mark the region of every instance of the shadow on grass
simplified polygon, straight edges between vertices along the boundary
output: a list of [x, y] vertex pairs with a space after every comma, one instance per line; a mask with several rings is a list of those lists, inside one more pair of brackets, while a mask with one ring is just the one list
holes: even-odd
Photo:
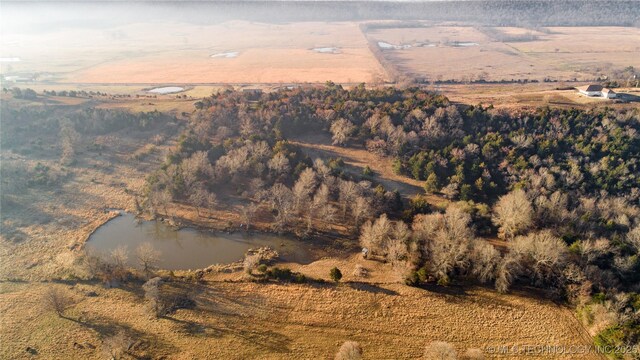
[[127, 324], [118, 322], [105, 318], [77, 319], [65, 316], [61, 317], [65, 319], [74, 322], [83, 327], [96, 332], [103, 342], [108, 338], [115, 336], [119, 333], [122, 332], [133, 341], [129, 354], [137, 359], [150, 359], [165, 355], [168, 353], [174, 353], [179, 350], [174, 346], [161, 340], [157, 335], [140, 331], [133, 328]]
[[144, 290], [141, 288], [145, 281], [137, 278], [119, 282], [118, 281], [117, 286], [105, 286], [105, 283], [103, 281], [96, 279], [79, 279], [76, 278], [72, 279], [52, 279], [43, 282], [48, 282], [70, 286], [74, 286], [79, 284], [84, 285], [100, 286], [105, 289], [119, 289], [130, 293], [139, 297], [144, 297]]
[[[255, 346], [270, 352], [285, 353], [289, 352], [288, 344], [291, 342], [291, 338], [274, 331], [254, 328], [249, 325], [250, 320], [245, 321], [245, 325], [242, 329], [238, 329], [225, 325], [220, 327], [216, 327], [206, 324], [194, 321], [187, 321], [171, 317], [165, 317], [163, 318], [178, 324], [183, 333], [192, 336], [202, 336], [218, 338], [225, 336], [232, 336], [243, 340]], [[226, 316], [222, 315], [220, 320], [224, 320]]]
[[364, 291], [377, 294], [382, 294], [392, 296], [398, 295], [398, 292], [389, 289], [383, 288], [373, 284], [357, 282], [350, 282], [345, 284], [355, 290]]
[[434, 283], [427, 283], [419, 286], [420, 289], [426, 290], [430, 292], [439, 294], [455, 296], [466, 296], [468, 295], [463, 285], [454, 285], [444, 286], [438, 285]]

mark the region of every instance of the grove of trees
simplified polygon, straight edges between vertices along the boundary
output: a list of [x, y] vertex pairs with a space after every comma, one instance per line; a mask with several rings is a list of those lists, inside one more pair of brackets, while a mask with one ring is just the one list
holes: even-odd
[[[539, 287], [553, 297], [567, 299], [588, 313], [604, 303], [620, 319], [603, 327], [604, 341], [632, 342], [640, 333], [633, 329], [640, 321], [627, 316], [638, 291], [640, 201], [640, 113], [637, 109], [615, 110], [608, 108], [589, 110], [539, 108], [535, 110], [506, 111], [482, 106], [453, 105], [446, 97], [415, 88], [345, 89], [330, 82], [323, 86], [263, 93], [257, 101], [237, 92], [225, 91], [203, 99], [166, 163], [147, 180], [146, 210], [167, 215], [167, 207], [176, 202], [192, 206], [201, 214], [233, 198], [240, 199], [241, 217], [248, 227], [259, 216], [268, 219], [276, 230], [314, 232], [334, 232], [341, 227], [344, 236], [358, 238], [369, 259], [387, 261], [402, 273], [406, 284], [417, 285], [432, 281], [444, 285], [467, 280], [493, 284], [502, 293], [516, 286]], [[449, 205], [437, 208], [420, 196], [404, 202], [398, 193], [374, 183], [371, 170], [360, 176], [347, 172], [341, 159], [312, 159], [289, 139], [316, 133], [326, 133], [336, 146], [363, 148], [375, 154], [393, 159], [393, 172], [424, 181], [425, 192], [450, 200]], [[496, 247], [487, 240], [492, 239], [503, 245]]]

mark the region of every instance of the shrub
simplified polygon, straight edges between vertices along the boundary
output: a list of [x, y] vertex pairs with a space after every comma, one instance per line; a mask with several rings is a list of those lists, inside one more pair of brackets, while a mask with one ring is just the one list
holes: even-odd
[[438, 341], [434, 341], [425, 348], [424, 359], [432, 360], [453, 360], [457, 359], [457, 354], [453, 346], [446, 342]]
[[119, 332], [112, 336], [105, 338], [103, 342], [103, 350], [105, 354], [111, 359], [120, 359], [125, 358], [125, 355], [129, 354], [131, 350], [135, 343], [133, 339], [124, 332], [124, 330], [120, 330]]
[[307, 278], [303, 274], [294, 272], [289, 269], [281, 268], [277, 267], [273, 267], [265, 271], [265, 279], [272, 279], [280, 281], [284, 281], [296, 283], [303, 283], [307, 282]]
[[60, 317], [65, 317], [64, 314], [66, 310], [74, 304], [73, 299], [67, 295], [64, 291], [58, 288], [51, 288], [46, 292], [44, 300], [45, 305], [47, 309], [53, 311]]
[[360, 345], [356, 342], [352, 341], [347, 341], [343, 343], [335, 357], [335, 360], [358, 360], [362, 359], [362, 349]]
[[619, 325], [615, 325], [607, 328], [596, 335], [594, 339], [594, 344], [598, 347], [604, 351], [607, 356], [614, 359], [623, 359], [623, 354], [618, 352], [617, 348], [624, 349], [624, 333]]
[[355, 277], [363, 278], [367, 276], [368, 274], [368, 272], [366, 268], [359, 264], [357, 264], [354, 268], [354, 270], [352, 274]]
[[368, 166], [368, 165], [364, 168], [362, 173], [365, 178], [369, 178], [373, 177], [374, 173], [372, 169]]
[[485, 357], [481, 349], [475, 348], [469, 348], [461, 357], [461, 359], [468, 360], [483, 360]]
[[155, 316], [158, 317], [164, 316], [173, 312], [176, 310], [186, 308], [193, 308], [196, 304], [189, 296], [186, 289], [178, 286], [171, 286], [171, 284], [167, 284], [159, 277], [154, 277], [141, 286], [145, 292], [145, 298], [147, 299], [150, 312]]
[[405, 284], [409, 286], [417, 286], [421, 283], [422, 283], [426, 282], [429, 278], [429, 272], [428, 268], [425, 266], [417, 270], [418, 271], [413, 271], [409, 273], [405, 279]]
[[335, 267], [331, 269], [329, 274], [331, 279], [335, 282], [339, 282], [342, 277], [342, 274], [340, 270], [336, 267]]

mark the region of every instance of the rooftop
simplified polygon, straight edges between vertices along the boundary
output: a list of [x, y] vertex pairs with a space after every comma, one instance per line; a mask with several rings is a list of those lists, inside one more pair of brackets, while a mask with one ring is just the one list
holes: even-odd
[[603, 89], [604, 88], [600, 85], [594, 84], [589, 84], [591, 85], [586, 85], [576, 88], [581, 91], [591, 92], [602, 91]]

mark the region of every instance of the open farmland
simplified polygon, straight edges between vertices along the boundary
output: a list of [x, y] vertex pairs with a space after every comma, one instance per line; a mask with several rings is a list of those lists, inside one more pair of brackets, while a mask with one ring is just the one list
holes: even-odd
[[630, 66], [640, 67], [640, 29], [620, 27], [558, 27], [536, 30], [509, 27], [503, 28], [477, 28], [469, 26], [435, 26], [431, 27], [395, 28], [371, 28], [366, 33], [372, 44], [379, 46], [380, 42], [397, 46], [390, 49], [383, 49], [380, 54], [403, 74], [430, 81], [443, 80], [469, 81], [534, 80], [541, 81], [547, 79], [564, 81], [576, 79], [587, 81]]
[[[266, 83], [323, 82], [330, 80], [337, 82], [371, 82], [385, 77], [382, 68], [368, 49], [366, 40], [355, 23], [311, 23], [269, 24], [232, 21], [219, 24], [203, 26], [180, 23], [158, 24], [134, 24], [106, 29], [83, 28], [78, 30], [62, 30], [46, 34], [24, 34], [3, 36], [2, 42], [3, 52], [22, 59], [9, 65], [3, 64], [3, 74], [20, 73], [40, 73], [40, 81], [113, 84], [186, 83]], [[331, 52], [319, 50], [327, 47], [336, 48]]]

